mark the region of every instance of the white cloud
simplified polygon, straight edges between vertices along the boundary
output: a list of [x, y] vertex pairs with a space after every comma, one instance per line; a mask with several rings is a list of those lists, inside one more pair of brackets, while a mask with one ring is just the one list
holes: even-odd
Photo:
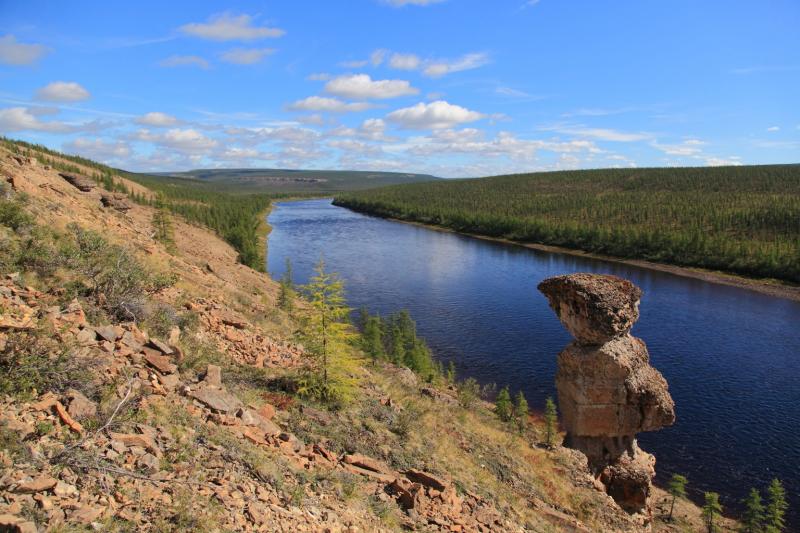
[[341, 66], [347, 68], [361, 68], [367, 65], [370, 62], [367, 60], [351, 60], [349, 61], [345, 61], [338, 64]]
[[417, 56], [413, 54], [407, 54], [395, 53], [390, 57], [389, 66], [392, 68], [400, 70], [415, 70], [419, 68], [422, 60]]
[[206, 23], [191, 23], [180, 27], [181, 32], [200, 38], [218, 41], [231, 41], [235, 40], [248, 41], [266, 38], [275, 38], [284, 35], [285, 30], [263, 26], [252, 26], [253, 17], [245, 14], [239, 16], [228, 13], [211, 16]]
[[150, 112], [135, 119], [134, 122], [141, 125], [156, 127], [168, 127], [177, 125], [181, 122], [176, 117], [160, 112]]
[[311, 96], [304, 99], [296, 101], [289, 106], [289, 110], [300, 111], [315, 111], [339, 113], [364, 111], [374, 106], [365, 102], [354, 102], [350, 103], [334, 98], [315, 96]]
[[555, 131], [565, 134], [591, 138], [604, 141], [621, 142], [632, 142], [650, 139], [651, 135], [644, 133], [640, 133], [622, 132], [617, 130], [605, 128], [591, 128], [582, 126], [560, 125], [555, 126], [539, 128], [545, 131]]
[[360, 141], [349, 139], [345, 139], [341, 140], [333, 140], [328, 142], [329, 146], [345, 151], [368, 155], [376, 155], [382, 153], [382, 149], [378, 146]]
[[377, 49], [371, 53], [370, 57], [370, 61], [374, 66], [378, 66], [382, 64], [388, 51], [384, 49]]
[[90, 98], [90, 94], [87, 90], [77, 83], [71, 82], [55, 81], [39, 89], [36, 94], [37, 99], [46, 101], [65, 102], [71, 102], [85, 100]]
[[778, 126], [774, 126], [767, 128], [767, 131], [770, 132], [776, 132], [780, 130], [780, 127]]
[[419, 91], [404, 80], [372, 80], [368, 74], [357, 74], [341, 76], [327, 82], [325, 86], [325, 91], [330, 94], [351, 99], [385, 99], [417, 94]]
[[99, 138], [91, 139], [81, 137], [68, 142], [63, 145], [64, 150], [70, 153], [75, 153], [88, 158], [101, 161], [117, 160], [118, 161], [129, 157], [132, 151], [129, 145], [122, 141], [105, 141]]
[[209, 62], [205, 59], [201, 57], [193, 55], [174, 55], [160, 61], [159, 65], [163, 67], [173, 67], [192, 66], [204, 69], [208, 69], [210, 66]]
[[0, 63], [12, 65], [29, 65], [36, 62], [48, 52], [48, 48], [39, 44], [31, 44], [21, 43], [17, 41], [15, 36], [10, 34], [0, 37]]
[[25, 108], [21, 107], [14, 107], [10, 108], [0, 109], [0, 131], [5, 132], [12, 132], [29, 130], [34, 131], [42, 131], [59, 132], [68, 131], [69, 127], [63, 123], [59, 122], [44, 122], [38, 119], [36, 115]]
[[146, 129], [139, 130], [131, 137], [136, 140], [155, 143], [156, 144], [186, 154], [203, 155], [207, 155], [210, 151], [218, 146], [218, 141], [209, 137], [194, 129], [190, 128], [174, 128], [162, 133], [155, 134]]
[[669, 155], [689, 157], [697, 156], [702, 153], [702, 146], [706, 144], [702, 141], [695, 139], [689, 139], [677, 144], [661, 144], [655, 141], [651, 143], [651, 146]]
[[230, 147], [220, 153], [216, 154], [217, 158], [225, 160], [237, 161], [253, 159], [265, 159], [269, 157], [256, 149], [248, 148]]
[[705, 164], [708, 166], [742, 166], [743, 164], [740, 157], [736, 156], [727, 158], [709, 157], [705, 159]]
[[411, 107], [399, 109], [388, 114], [386, 118], [400, 127], [410, 129], [434, 129], [449, 128], [461, 124], [476, 121], [485, 117], [485, 115], [441, 100], [428, 103], [419, 103]]
[[397, 139], [386, 136], [385, 132], [386, 128], [386, 124], [383, 119], [372, 118], [364, 121], [358, 128], [338, 127], [328, 132], [327, 135], [337, 137], [354, 137], [374, 141], [392, 141]]
[[307, 77], [306, 79], [310, 81], [327, 81], [331, 79], [332, 77], [330, 74], [326, 73], [313, 73], [308, 76]]
[[489, 56], [485, 53], [470, 53], [452, 61], [444, 60], [430, 61], [424, 68], [423, 73], [430, 77], [440, 77], [450, 73], [473, 69], [483, 66], [489, 62]]
[[445, 0], [381, 0], [386, 4], [396, 7], [400, 7], [408, 5], [423, 6], [431, 5], [437, 3], [444, 1]]
[[0, 132], [37, 131], [59, 133], [71, 133], [81, 131], [97, 131], [107, 128], [110, 124], [97, 121], [92, 121], [80, 123], [69, 123], [61, 121], [43, 121], [38, 117], [55, 114], [59, 111], [50, 108], [38, 107], [27, 108], [23, 107], [12, 107], [10, 108], [0, 109]]
[[258, 63], [266, 56], [275, 52], [275, 49], [265, 48], [253, 48], [249, 49], [243, 48], [234, 48], [221, 54], [221, 59], [225, 62], [242, 65], [250, 65]]

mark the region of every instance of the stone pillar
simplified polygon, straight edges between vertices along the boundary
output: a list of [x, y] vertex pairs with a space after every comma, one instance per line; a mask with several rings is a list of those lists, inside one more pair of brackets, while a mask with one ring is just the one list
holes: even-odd
[[649, 515], [651, 481], [655, 474], [655, 458], [638, 447], [635, 436], [637, 432], [657, 430], [673, 424], [675, 419], [674, 404], [663, 376], [649, 364], [649, 355], [644, 341], [630, 335], [630, 331], [639, 316], [638, 306], [642, 291], [631, 282], [614, 276], [581, 273], [549, 278], [539, 284], [538, 289], [548, 298], [550, 305], [574, 339], [559, 355], [556, 382], [562, 423], [566, 431], [565, 446], [581, 451], [587, 456], [590, 468], [610, 496], [627, 512]]

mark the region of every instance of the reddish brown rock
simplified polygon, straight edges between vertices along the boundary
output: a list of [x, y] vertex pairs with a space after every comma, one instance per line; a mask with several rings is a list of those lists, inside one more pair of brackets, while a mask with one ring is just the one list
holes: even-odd
[[80, 175], [63, 173], [58, 173], [61, 177], [78, 189], [83, 192], [88, 192], [95, 188], [96, 184], [91, 180]]

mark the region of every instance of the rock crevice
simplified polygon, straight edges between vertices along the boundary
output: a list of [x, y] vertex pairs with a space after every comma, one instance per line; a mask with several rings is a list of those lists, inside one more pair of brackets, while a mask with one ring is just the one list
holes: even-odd
[[655, 458], [638, 447], [635, 434], [644, 431], [654, 431], [673, 424], [675, 419], [674, 403], [669, 393], [666, 380], [649, 362], [649, 355], [645, 343], [629, 333], [639, 316], [639, 302], [642, 290], [629, 281], [613, 276], [580, 273], [549, 278], [540, 283], [538, 288], [548, 299], [551, 307], [574, 339], [559, 355], [556, 383], [563, 426], [566, 431], [565, 446], [581, 451], [587, 456], [592, 472], [605, 489], [622, 508], [631, 513], [649, 514], [651, 483], [655, 473]]

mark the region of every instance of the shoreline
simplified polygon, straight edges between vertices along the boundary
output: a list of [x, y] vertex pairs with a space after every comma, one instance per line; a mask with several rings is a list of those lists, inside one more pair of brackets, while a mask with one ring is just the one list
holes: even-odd
[[736, 287], [750, 290], [774, 297], [800, 302], [800, 286], [794, 286], [785, 284], [776, 280], [761, 280], [724, 272], [707, 270], [701, 268], [680, 266], [637, 259], [627, 259], [574, 249], [535, 243], [529, 243], [471, 233], [463, 232], [436, 225], [390, 217], [385, 217], [369, 213], [362, 212], [345, 206], [337, 206], [365, 215], [401, 223], [413, 225], [436, 231], [455, 234], [487, 241], [523, 247], [539, 251], [569, 255], [633, 266], [713, 283]]

